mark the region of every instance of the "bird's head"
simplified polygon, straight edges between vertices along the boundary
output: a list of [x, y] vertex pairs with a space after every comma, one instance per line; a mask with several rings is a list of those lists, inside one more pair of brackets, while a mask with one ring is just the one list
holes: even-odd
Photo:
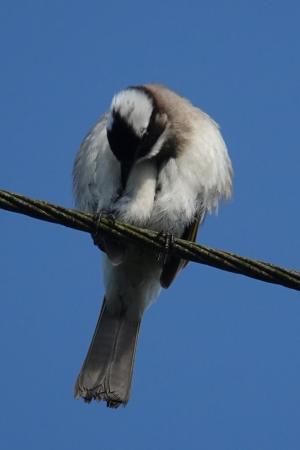
[[153, 157], [158, 154], [165, 140], [163, 134], [166, 130], [168, 121], [166, 114], [158, 109], [154, 98], [150, 92], [142, 86], [131, 87], [120, 92], [113, 97], [107, 121], [107, 137], [112, 151], [119, 161], [130, 165], [139, 160]]

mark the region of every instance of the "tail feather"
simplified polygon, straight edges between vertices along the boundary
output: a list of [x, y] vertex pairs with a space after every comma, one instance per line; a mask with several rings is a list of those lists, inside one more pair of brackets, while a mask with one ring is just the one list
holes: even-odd
[[83, 397], [88, 402], [93, 399], [106, 401], [108, 407], [117, 407], [122, 404], [126, 404], [129, 399], [136, 346], [139, 332], [140, 321], [130, 321], [124, 314], [116, 316], [109, 313], [104, 299], [103, 304], [94, 335], [86, 358], [76, 382], [75, 389], [75, 398]]

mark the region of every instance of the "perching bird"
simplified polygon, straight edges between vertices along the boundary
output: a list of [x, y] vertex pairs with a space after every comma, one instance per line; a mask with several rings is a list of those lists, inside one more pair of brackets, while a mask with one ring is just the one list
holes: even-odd
[[[128, 87], [114, 96], [109, 111], [95, 125], [84, 140], [76, 157], [74, 168], [74, 188], [76, 207], [85, 212], [96, 213], [105, 211], [121, 221], [194, 241], [199, 227], [207, 213], [217, 208], [220, 199], [230, 197], [232, 186], [232, 168], [228, 153], [217, 124], [206, 114], [185, 99], [163, 86], [154, 84]], [[75, 386], [75, 395], [89, 401], [93, 399], [105, 400], [111, 408], [128, 402], [130, 391], [136, 346], [143, 313], [159, 294], [161, 287], [168, 288], [178, 273], [187, 263], [169, 254], [166, 258], [160, 258], [153, 252], [134, 244], [123, 244], [115, 241], [103, 234], [96, 241], [105, 253], [103, 271], [105, 287], [105, 295], [100, 315], [91, 345]]]

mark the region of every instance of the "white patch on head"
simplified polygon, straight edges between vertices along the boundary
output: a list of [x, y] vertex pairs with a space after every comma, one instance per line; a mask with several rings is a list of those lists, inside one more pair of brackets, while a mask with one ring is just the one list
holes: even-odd
[[111, 130], [113, 121], [112, 111], [118, 112], [123, 119], [133, 128], [137, 136], [142, 136], [148, 127], [152, 112], [153, 112], [153, 103], [146, 93], [138, 89], [130, 88], [120, 92], [114, 96], [111, 105], [111, 111], [108, 122], [107, 128]]

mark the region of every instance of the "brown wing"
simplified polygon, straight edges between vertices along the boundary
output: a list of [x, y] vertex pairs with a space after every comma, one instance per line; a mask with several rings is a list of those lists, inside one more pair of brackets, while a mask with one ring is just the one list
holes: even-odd
[[[164, 264], [160, 279], [160, 283], [163, 288], [168, 288], [171, 284], [175, 278], [177, 274], [182, 269], [188, 264], [188, 261], [174, 256], [167, 257], [166, 263]], [[195, 219], [191, 224], [186, 227], [181, 237], [182, 239], [191, 241], [195, 242], [199, 225], [204, 221], [205, 213], [201, 210]]]

